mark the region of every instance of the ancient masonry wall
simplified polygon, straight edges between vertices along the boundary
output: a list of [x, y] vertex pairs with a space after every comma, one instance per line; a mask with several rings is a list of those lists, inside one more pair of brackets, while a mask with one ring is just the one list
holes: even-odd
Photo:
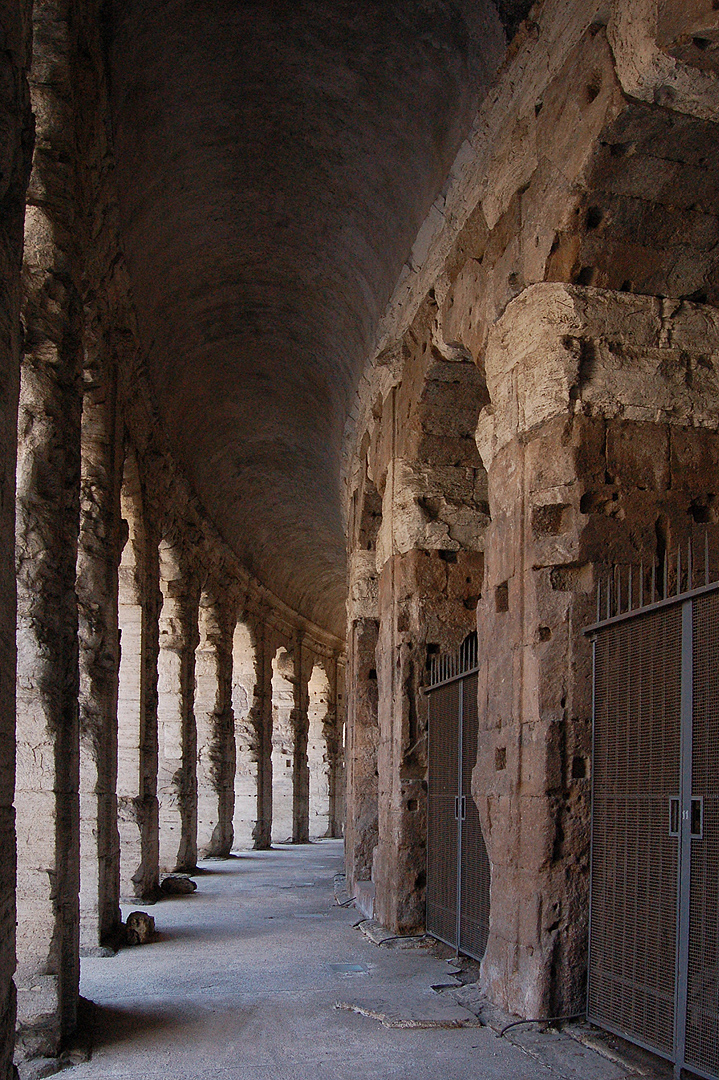
[[[423, 784], [426, 780], [421, 683], [429, 649], [453, 649], [467, 625], [445, 612], [460, 599], [452, 569], [468, 560], [466, 601], [476, 608], [481, 667], [479, 752], [473, 788], [490, 856], [492, 875], [490, 939], [481, 975], [490, 998], [523, 1016], [569, 1013], [582, 1007], [586, 938], [589, 789], [591, 781], [589, 649], [582, 630], [592, 619], [595, 584], [611, 563], [647, 563], [705, 528], [716, 565], [717, 323], [719, 212], [719, 82], [715, 65], [701, 56], [701, 43], [719, 30], [719, 17], [708, 0], [698, 5], [548, 0], [519, 31], [494, 91], [486, 99], [438, 202], [421, 229], [384, 321], [375, 360], [361, 382], [346, 433], [344, 472], [350, 560], [348, 751], [348, 869], [358, 882], [370, 882], [375, 913], [396, 931], [421, 925], [424, 860]], [[429, 366], [417, 359], [430, 346], [439, 372], [472, 362], [480, 382], [430, 419], [419, 419]], [[480, 416], [475, 423], [479, 458], [462, 457], [457, 443], [447, 459], [435, 458], [471, 399]], [[363, 509], [373, 484], [383, 499], [374, 559]], [[449, 462], [475, 471], [482, 492], [469, 496]], [[451, 521], [441, 498], [452, 491]], [[415, 441], [424, 426], [425, 450]]]

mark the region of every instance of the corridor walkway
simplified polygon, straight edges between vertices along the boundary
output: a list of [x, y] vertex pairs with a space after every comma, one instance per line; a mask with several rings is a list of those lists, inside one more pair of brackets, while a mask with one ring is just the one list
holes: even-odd
[[[363, 1015], [335, 1009], [335, 1002], [353, 995], [379, 993], [390, 999], [410, 979], [435, 970], [439, 962], [422, 950], [395, 950], [374, 946], [353, 925], [360, 917], [355, 909], [341, 909], [334, 901], [332, 880], [342, 868], [342, 841], [325, 841], [307, 846], [281, 848], [203, 864], [195, 895], [164, 900], [150, 909], [157, 920], [158, 941], [144, 947], [122, 950], [116, 957], [83, 959], [81, 993], [99, 1006], [93, 1059], [71, 1071], [72, 1080], [199, 1080], [206, 1077], [224, 1080], [486, 1080], [551, 1080], [552, 1072], [485, 1027], [447, 1030], [390, 1029]], [[341, 965], [357, 965], [366, 970], [341, 972]], [[588, 1068], [587, 1077], [600, 1075]]]

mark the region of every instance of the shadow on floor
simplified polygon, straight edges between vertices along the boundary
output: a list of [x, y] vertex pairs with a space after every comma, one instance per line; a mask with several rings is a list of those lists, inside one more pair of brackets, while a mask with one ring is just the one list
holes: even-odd
[[79, 1022], [78, 1034], [84, 1036], [93, 1050], [106, 1046], [130, 1040], [136, 1042], [145, 1038], [154, 1038], [161, 1033], [183, 1028], [196, 1017], [192, 1010], [179, 1008], [173, 1009], [165, 1004], [156, 1008], [135, 1005], [126, 1007], [99, 1005], [84, 999]]

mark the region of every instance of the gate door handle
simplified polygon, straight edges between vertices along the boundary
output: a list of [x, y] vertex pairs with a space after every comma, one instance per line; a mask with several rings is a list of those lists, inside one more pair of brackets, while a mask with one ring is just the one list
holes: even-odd
[[669, 797], [669, 837], [678, 837], [680, 830], [680, 801], [679, 797]]
[[461, 819], [463, 822], [466, 818], [466, 796], [462, 796], [461, 798], [460, 805]]
[[669, 836], [678, 837], [680, 833], [680, 826], [681, 820], [689, 820], [690, 826], [690, 839], [703, 839], [703, 796], [692, 796], [690, 800], [690, 810], [681, 813], [679, 797], [669, 797]]
[[456, 795], [454, 800], [455, 804], [455, 810], [454, 815], [456, 820], [460, 820], [460, 797]]

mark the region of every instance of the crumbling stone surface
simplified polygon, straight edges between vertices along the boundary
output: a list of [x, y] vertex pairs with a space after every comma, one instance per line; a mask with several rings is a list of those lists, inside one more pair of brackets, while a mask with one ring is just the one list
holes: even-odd
[[[365, 434], [364, 458], [355, 465], [357, 487], [350, 508], [353, 579], [348, 607], [351, 680], [348, 807], [354, 819], [348, 826], [348, 871], [353, 884], [370, 876], [376, 887], [374, 910], [380, 921], [397, 933], [410, 933], [423, 925], [426, 853], [426, 704], [422, 692], [432, 655], [441, 649], [456, 648], [474, 627], [473, 613], [481, 588], [483, 568], [483, 536], [488, 523], [486, 477], [473, 440], [477, 417], [487, 397], [484, 379], [465, 351], [448, 344], [439, 332], [436, 303], [428, 301], [405, 340], [401, 382], [374, 408], [372, 424]], [[381, 510], [374, 505], [374, 490], [381, 496]], [[376, 611], [377, 621], [361, 618]]]
[[[463, 545], [484, 557], [476, 591], [480, 653], [480, 751], [474, 785], [492, 863], [492, 908], [497, 920], [483, 968], [483, 984], [494, 1000], [524, 1015], [571, 1010], [580, 1002], [585, 952], [590, 674], [582, 628], [593, 618], [592, 599], [600, 566], [648, 560], [708, 524], [713, 552], [714, 500], [712, 474], [716, 439], [716, 299], [716, 85], [712, 55], [719, 17], [706, 5], [557, 3], [537, 7], [513, 44], [494, 93], [484, 101], [434, 214], [428, 217], [381, 324], [375, 359], [361, 381], [346, 429], [343, 466], [350, 555], [349, 626], [374, 592], [354, 523], [367, 459], [383, 499], [378, 586], [380, 619], [379, 696], [397, 677], [413, 612], [406, 602], [391, 634], [383, 613], [404, 574], [420, 594], [422, 573], [395, 568], [383, 583], [381, 567], [393, 549], [462, 553]], [[402, 393], [419, 400], [411, 359], [423, 336], [445, 363], [476, 362], [481, 409], [477, 437], [481, 459], [475, 496], [437, 465], [477, 467], [451, 428], [462, 413], [460, 396], [451, 411], [438, 407], [436, 433], [429, 408], [423, 439], [427, 454], [446, 448], [450, 458], [423, 466], [416, 414], [401, 405]], [[417, 887], [409, 871], [423, 835], [409, 836], [398, 860], [383, 849], [382, 834], [402, 837], [402, 708], [397, 699], [380, 739], [379, 842], [373, 871], [382, 921], [394, 926], [398, 908]], [[427, 612], [449, 610], [439, 579], [427, 576]], [[457, 647], [448, 634], [425, 637], [442, 650]], [[375, 466], [374, 445], [393, 464], [385, 475]], [[701, 48], [686, 36], [699, 26]]]
[[617, 565], [647, 568], [684, 542], [707, 532], [712, 566], [719, 556], [719, 535], [712, 510], [717, 455], [719, 322], [714, 308], [547, 283], [518, 296], [492, 330], [486, 354], [487, 383], [492, 402], [479, 417], [478, 443], [488, 470], [492, 521], [486, 534], [486, 580], [478, 611], [480, 740], [472, 791], [480, 812], [492, 870], [490, 936], [482, 968], [482, 985], [492, 999], [520, 1015], [565, 1015], [582, 1010], [587, 922], [589, 787], [591, 772], [591, 655], [583, 629], [594, 620], [596, 583]]
[[20, 356], [20, 287], [25, 189], [30, 168], [33, 132], [27, 74], [30, 54], [30, 3], [5, 0], [0, 6], [0, 21], [5, 35], [0, 61], [0, 122], [3, 134], [0, 155], [0, 213], [4, 225], [0, 235], [0, 270], [3, 282], [0, 298], [0, 535], [4, 538], [0, 554], [0, 1078], [11, 1077], [16, 990], [12, 978], [15, 967], [15, 836], [13, 803], [14, 787], [15, 650], [14, 633], [15, 620], [14, 549], [15, 438]]

